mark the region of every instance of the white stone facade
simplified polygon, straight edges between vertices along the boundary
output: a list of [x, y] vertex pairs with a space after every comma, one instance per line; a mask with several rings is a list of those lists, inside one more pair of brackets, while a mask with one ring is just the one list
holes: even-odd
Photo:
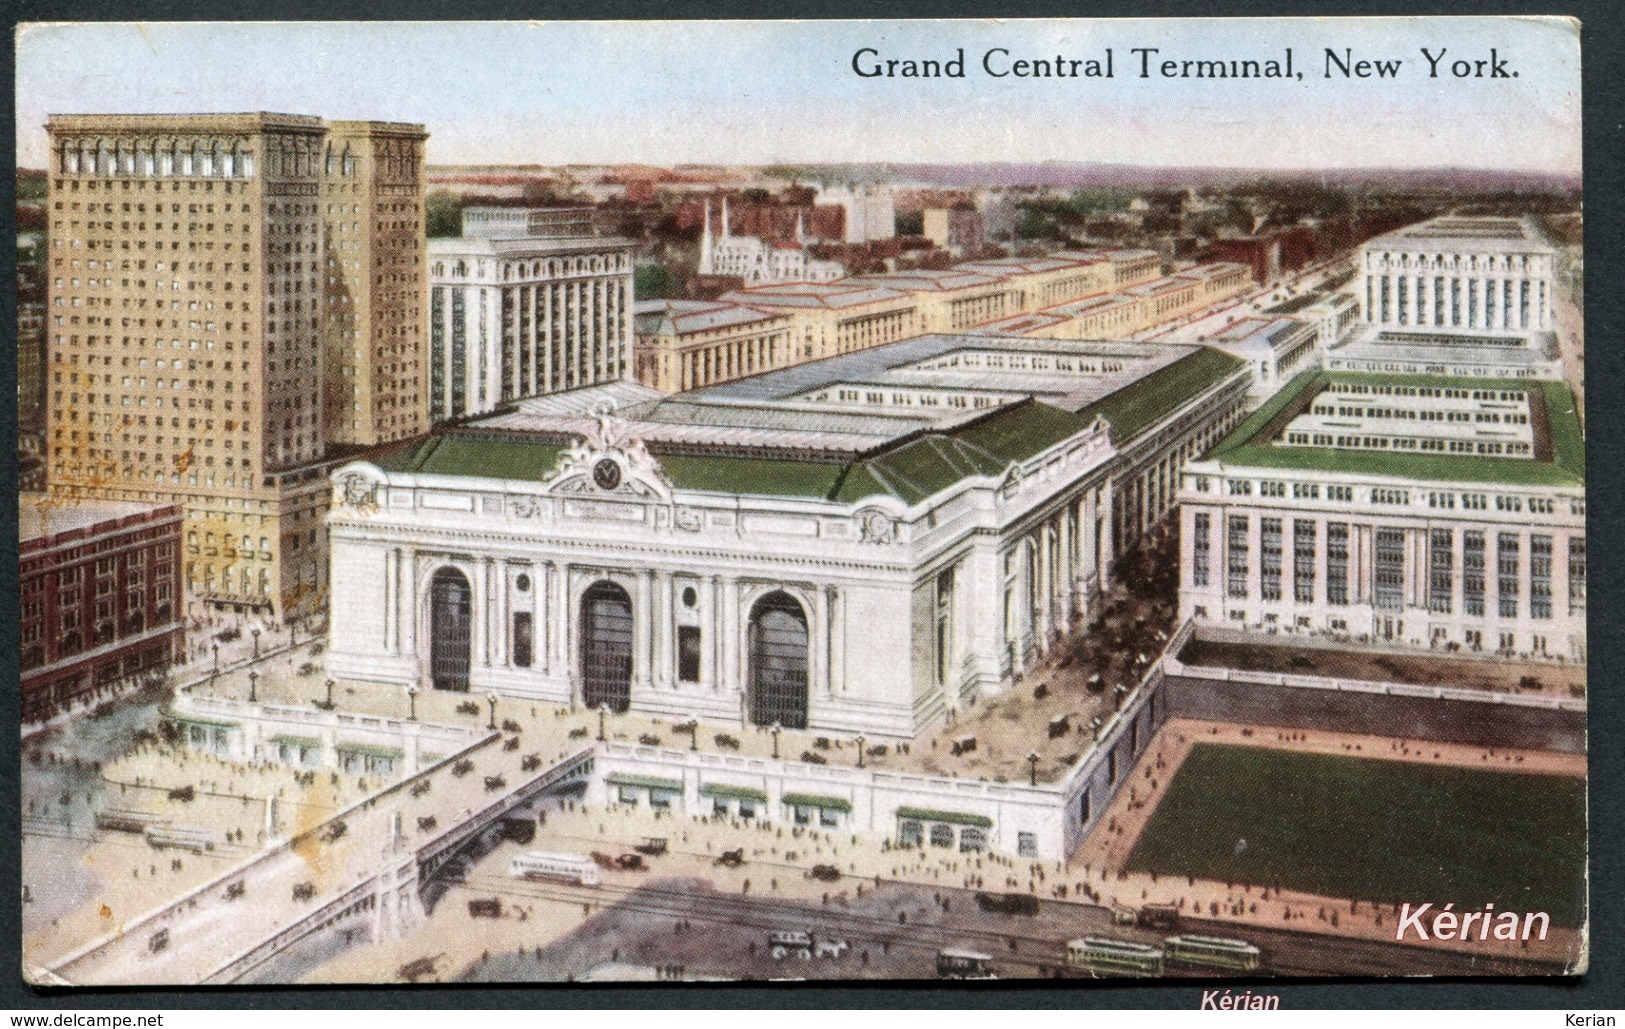
[[1386, 328], [1543, 331], [1553, 329], [1552, 288], [1556, 251], [1531, 218], [1475, 218], [1446, 216], [1373, 239], [1361, 248], [1364, 316], [1369, 323]]
[[431, 421], [489, 412], [510, 400], [631, 377], [633, 332], [632, 244], [618, 238], [430, 239], [429, 404]]
[[1305, 470], [1243, 467], [1212, 459], [1189, 464], [1181, 493], [1181, 617], [1227, 628], [1399, 642], [1415, 646], [1584, 662], [1586, 651], [1585, 594], [1585, 512], [1583, 487], [1491, 485]]
[[[924, 505], [879, 498], [857, 504], [674, 491], [639, 447], [604, 436], [588, 442], [546, 483], [388, 473], [371, 464], [351, 464], [338, 473], [340, 507], [330, 519], [334, 574], [349, 602], [332, 623], [329, 666], [336, 677], [431, 686], [432, 582], [441, 569], [456, 569], [471, 587], [470, 690], [563, 703], [582, 700], [584, 595], [598, 583], [615, 583], [632, 602], [630, 706], [649, 713], [737, 721], [746, 716], [753, 627], [763, 598], [784, 594], [800, 607], [807, 633], [807, 727], [907, 738], [1018, 671], [1068, 623], [1106, 571], [1112, 542], [1096, 538], [1112, 499], [1107, 478], [1112, 451], [1103, 428], [1061, 443], [1001, 479], [973, 478]], [[678, 653], [683, 626], [698, 630], [698, 668], [686, 682]], [[530, 613], [529, 666], [516, 661], [515, 614]], [[585, 470], [613, 461], [624, 476], [613, 489], [601, 489]]]

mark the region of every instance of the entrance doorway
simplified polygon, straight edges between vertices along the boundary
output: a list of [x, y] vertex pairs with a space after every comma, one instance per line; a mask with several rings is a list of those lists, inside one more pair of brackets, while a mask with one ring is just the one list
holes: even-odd
[[605, 704], [616, 713], [625, 712], [630, 704], [633, 644], [632, 604], [625, 590], [614, 582], [602, 581], [589, 588], [581, 600], [581, 663], [584, 704], [591, 709]]
[[752, 611], [749, 629], [750, 664], [749, 711], [752, 723], [765, 726], [777, 723], [786, 728], [801, 729], [806, 727], [808, 712], [808, 630], [806, 617], [798, 601], [783, 592], [774, 592], [758, 601]]
[[471, 659], [471, 589], [465, 576], [457, 569], [447, 567], [437, 572], [431, 582], [431, 677], [433, 689], [466, 692], [469, 688], [469, 674]]

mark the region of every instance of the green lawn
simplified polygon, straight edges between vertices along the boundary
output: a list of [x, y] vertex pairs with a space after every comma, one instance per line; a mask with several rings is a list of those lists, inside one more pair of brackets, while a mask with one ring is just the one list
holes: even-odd
[[1126, 863], [1127, 869], [1284, 888], [1329, 896], [1396, 902], [1456, 903], [1458, 911], [1494, 902], [1498, 910], [1548, 911], [1555, 926], [1578, 926], [1584, 918], [1586, 834], [1585, 782], [1570, 778], [1409, 764], [1385, 760], [1308, 754], [1201, 743], [1187, 757]]

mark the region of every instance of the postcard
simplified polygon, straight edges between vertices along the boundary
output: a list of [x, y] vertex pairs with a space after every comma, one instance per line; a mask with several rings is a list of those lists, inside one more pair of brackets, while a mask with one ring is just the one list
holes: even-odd
[[1053, 979], [1080, 992], [1129, 977], [1232, 984], [1223, 1007], [1273, 1007], [1272, 983], [1299, 977], [1582, 975], [1587, 967], [1587, 579], [1579, 25], [1563, 18], [737, 22], [34, 24], [17, 33], [23, 977], [37, 986]]

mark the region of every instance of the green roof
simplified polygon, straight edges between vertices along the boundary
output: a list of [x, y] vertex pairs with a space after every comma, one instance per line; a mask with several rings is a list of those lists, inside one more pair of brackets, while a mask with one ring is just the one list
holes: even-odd
[[[1244, 362], [1214, 349], [1200, 348], [1075, 413], [1035, 400], [1003, 406], [957, 427], [909, 436], [872, 455], [851, 461], [662, 452], [654, 446], [655, 457], [674, 486], [687, 490], [745, 495], [788, 496], [856, 503], [873, 496], [889, 495], [914, 505], [970, 477], [1001, 477], [1010, 465], [1030, 458], [1087, 429], [1099, 414], [1111, 422], [1113, 439], [1121, 443], [1137, 437], [1205, 389], [1244, 366]], [[459, 428], [380, 456], [376, 462], [383, 471], [544, 481], [553, 471], [565, 445], [522, 436]]]
[[810, 807], [847, 812], [851, 812], [852, 804], [846, 799], [832, 796], [797, 793], [785, 793], [782, 798], [782, 804], [797, 807]]
[[702, 784], [699, 789], [699, 793], [704, 796], [762, 801], [766, 801], [766, 793], [760, 789], [724, 784]]
[[843, 463], [705, 455], [699, 456], [673, 454], [656, 457], [674, 485], [689, 490], [778, 496], [827, 497], [837, 485], [845, 468]]
[[940, 822], [991, 828], [994, 823], [991, 819], [981, 815], [911, 807], [899, 807], [896, 813], [898, 818], [930, 822]]
[[[1531, 486], [1580, 486], [1585, 480], [1584, 440], [1573, 395], [1564, 383], [1554, 381], [1334, 372], [1307, 372], [1300, 375], [1258, 409], [1207, 455], [1228, 465], [1267, 469], [1308, 470], [1426, 480]], [[1309, 388], [1334, 382], [1404, 385], [1467, 389], [1539, 390], [1544, 397], [1553, 453], [1552, 461], [1463, 455], [1382, 452], [1326, 447], [1283, 446], [1263, 436], [1264, 430]]]
[[385, 471], [541, 481], [553, 471], [564, 448], [561, 444], [495, 434], [476, 434], [455, 433], [431, 437], [415, 448], [404, 448], [379, 460], [379, 466]]
[[1204, 347], [1179, 359], [1084, 408], [1079, 415], [1086, 421], [1092, 421], [1097, 414], [1111, 423], [1113, 443], [1121, 445], [1135, 439], [1192, 398], [1246, 366], [1244, 360], [1211, 348]]
[[611, 773], [606, 778], [606, 782], [612, 785], [627, 786], [676, 792], [682, 792], [682, 785], [680, 781], [650, 776], [627, 773]]

